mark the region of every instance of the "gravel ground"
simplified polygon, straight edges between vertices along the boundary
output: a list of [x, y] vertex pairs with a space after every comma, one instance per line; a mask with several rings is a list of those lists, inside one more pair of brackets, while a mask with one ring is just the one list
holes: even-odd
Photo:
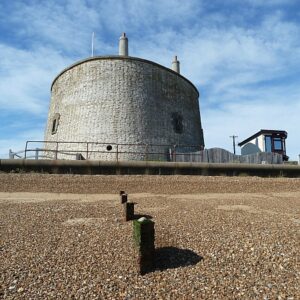
[[120, 190], [125, 189], [129, 193], [143, 193], [147, 192], [169, 194], [206, 193], [231, 193], [244, 192], [248, 193], [257, 192], [281, 192], [300, 191], [300, 178], [275, 178], [241, 177], [185, 176], [164, 176], [124, 175], [120, 176], [112, 175], [113, 176], [105, 175], [55, 175], [30, 173], [24, 174], [8, 174], [0, 173], [0, 192], [44, 192], [89, 194], [96, 193], [104, 194], [105, 193], [119, 193]]
[[[0, 174], [0, 298], [7, 299], [238, 299], [300, 299], [300, 179], [240, 177], [156, 176], [87, 176], [20, 174]], [[129, 192], [129, 200], [136, 202], [136, 214], [152, 216], [155, 222], [156, 236], [156, 270], [143, 276], [138, 275], [135, 268], [135, 259], [132, 244], [132, 222], [123, 222], [118, 193], [121, 189]]]

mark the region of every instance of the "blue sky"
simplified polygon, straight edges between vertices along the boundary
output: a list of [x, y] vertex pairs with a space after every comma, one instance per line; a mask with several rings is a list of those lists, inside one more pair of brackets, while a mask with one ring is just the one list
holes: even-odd
[[43, 140], [49, 104], [51, 82], [58, 73], [68, 65], [91, 55], [91, 34], [95, 31], [95, 55], [117, 54], [119, 35], [125, 31], [129, 39], [129, 55], [151, 60], [168, 67], [176, 54], [181, 62], [181, 73], [195, 84], [200, 92], [200, 107], [206, 147], [219, 147], [232, 150], [232, 141], [229, 136], [235, 134], [240, 142], [261, 129], [276, 129], [288, 131], [287, 153], [292, 160], [296, 160], [300, 151], [299, 117], [300, 113], [300, 0], [294, 0], [141, 0], [121, 0], [117, 1], [101, 0], [1, 0], [0, 5], [0, 124], [0, 157], [6, 157], [10, 148], [16, 151], [25, 148], [25, 140]]

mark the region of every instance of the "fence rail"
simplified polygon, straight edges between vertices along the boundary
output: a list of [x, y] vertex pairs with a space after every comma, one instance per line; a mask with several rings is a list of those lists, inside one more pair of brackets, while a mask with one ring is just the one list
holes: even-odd
[[[28, 158], [30, 154], [35, 153], [35, 156], [39, 157], [43, 153], [42, 155], [50, 159], [96, 159], [113, 160], [117, 161], [122, 160], [142, 160], [149, 161], [147, 160], [162, 161], [176, 161], [177, 156], [183, 155], [183, 153], [190, 152], [195, 152], [200, 150], [202, 146], [196, 145], [179, 145], [157, 144], [137, 144], [111, 143], [89, 142], [64, 142], [42, 141], [27, 141], [24, 152], [24, 159]], [[178, 155], [175, 154], [179, 151]]]
[[[44, 141], [27, 141], [25, 147], [25, 151], [13, 152], [10, 149], [10, 158], [15, 158], [54, 159], [98, 160], [123, 161], [133, 160], [146, 161], [160, 161], [183, 162], [227, 163], [240, 163], [263, 164], [283, 164], [282, 155], [275, 153], [270, 153], [262, 152], [249, 155], [236, 155], [226, 150], [220, 148], [202, 149], [200, 145], [174, 145], [142, 144], [126, 144], [91, 142], [66, 142]], [[25, 157], [20, 156], [23, 152]]]

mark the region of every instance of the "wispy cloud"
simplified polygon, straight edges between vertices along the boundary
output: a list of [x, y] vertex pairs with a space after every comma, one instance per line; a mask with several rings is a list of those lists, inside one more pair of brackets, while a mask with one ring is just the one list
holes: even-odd
[[41, 46], [33, 51], [19, 49], [5, 45], [0, 45], [0, 56], [4, 58], [0, 62], [0, 103], [2, 112], [5, 111], [24, 111], [30, 114], [36, 114], [45, 113], [47, 109], [47, 104], [49, 100], [49, 96], [50, 84], [57, 71], [65, 66], [65, 64], [70, 62], [70, 60], [55, 52]]
[[11, 17], [10, 23], [18, 28], [17, 34], [25, 46], [32, 49], [32, 47], [43, 45], [48, 48], [48, 47], [57, 49], [71, 56], [87, 54], [85, 51], [87, 47], [83, 47], [83, 42], [89, 37], [93, 27], [98, 23], [98, 13], [93, 9], [88, 7], [84, 1], [76, 0], [59, 2], [61, 1], [50, 0], [41, 2], [37, 1], [31, 2], [31, 5], [25, 2], [14, 1], [11, 8], [14, 12]]
[[296, 3], [297, 0], [248, 0], [244, 1], [251, 5], [256, 6], [274, 6], [272, 7], [279, 5], [290, 5]]

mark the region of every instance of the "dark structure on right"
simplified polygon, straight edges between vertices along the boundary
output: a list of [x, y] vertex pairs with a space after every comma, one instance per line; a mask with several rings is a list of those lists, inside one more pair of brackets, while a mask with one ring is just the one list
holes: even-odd
[[273, 130], [261, 129], [261, 130], [243, 141], [238, 144], [241, 148], [241, 155], [247, 155], [261, 152], [274, 153], [281, 154], [283, 157], [283, 161], [287, 161], [289, 157], [286, 154], [286, 146], [285, 141], [287, 137], [287, 132], [282, 130]]

